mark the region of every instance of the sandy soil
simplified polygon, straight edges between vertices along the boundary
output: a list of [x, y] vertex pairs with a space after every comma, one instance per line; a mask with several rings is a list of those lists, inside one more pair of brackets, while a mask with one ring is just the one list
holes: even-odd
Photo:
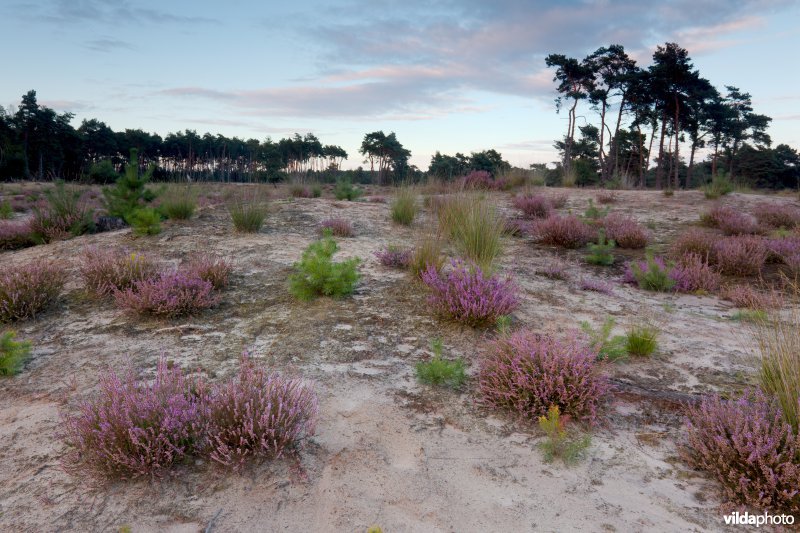
[[[428, 339], [441, 334], [447, 357], [464, 356], [474, 374], [487, 333], [437, 321], [426, 311], [424, 291], [402, 273], [380, 267], [371, 253], [387, 243], [409, 244], [433, 222], [427, 211], [410, 229], [391, 225], [386, 204], [315, 199], [276, 200], [266, 226], [257, 235], [236, 235], [223, 207], [207, 207], [190, 223], [167, 224], [159, 237], [135, 238], [126, 229], [0, 254], [0, 266], [48, 257], [70, 264], [72, 278], [57, 306], [33, 320], [14, 325], [21, 337], [33, 341], [35, 349], [22, 374], [0, 381], [0, 531], [117, 531], [125, 525], [136, 531], [361, 531], [378, 524], [386, 531], [703, 531], [723, 528], [714, 484], [682, 465], [676, 454], [682, 416], [677, 406], [634, 391], [697, 393], [738, 389], [753, 379], [754, 363], [742, 324], [731, 320], [732, 306], [714, 297], [651, 294], [618, 285], [611, 296], [577, 290], [582, 275], [613, 279], [621, 270], [590, 267], [580, 262], [582, 254], [538, 246], [527, 238], [508, 238], [503, 263], [522, 287], [523, 306], [514, 314], [515, 324], [539, 330], [565, 331], [584, 319], [599, 324], [607, 314], [616, 318], [620, 334], [628, 320], [648, 313], [664, 326], [658, 353], [650, 359], [616, 363], [607, 369], [618, 383], [630, 385], [614, 397], [606, 427], [595, 431], [587, 459], [573, 467], [544, 462], [536, 444], [543, 438], [535, 426], [476, 406], [474, 382], [461, 393], [424, 387], [414, 380], [413, 364], [428, 355]], [[104, 369], [131, 366], [149, 377], [160, 354], [216, 379], [235, 372], [243, 348], [273, 367], [315, 380], [321, 404], [318, 432], [296, 456], [246, 468], [237, 475], [203, 463], [178, 468], [174, 477], [156, 482], [121, 482], [102, 487], [64, 472], [60, 462], [65, 450], [58, 437], [60, 416], [92, 391]], [[211, 250], [235, 259], [237, 267], [221, 306], [195, 317], [170, 322], [131, 319], [109, 303], [97, 303], [84, 296], [77, 270], [83, 246], [124, 246], [176, 263], [198, 250]], [[286, 291], [286, 276], [324, 218], [336, 215], [354, 221], [356, 237], [341, 240], [340, 257], [361, 256], [362, 280], [353, 298], [298, 303]], [[612, 210], [630, 213], [653, 228], [656, 242], [663, 245], [711, 204], [696, 192], [678, 192], [671, 199], [654, 192], [622, 191]], [[555, 258], [568, 261], [572, 281], [553, 281], [534, 273]], [[582, 212], [593, 191], [570, 191], [567, 209]], [[742, 208], [759, 200], [757, 196], [733, 194], [725, 202]], [[496, 200], [511, 216], [510, 195], [496, 193]]]

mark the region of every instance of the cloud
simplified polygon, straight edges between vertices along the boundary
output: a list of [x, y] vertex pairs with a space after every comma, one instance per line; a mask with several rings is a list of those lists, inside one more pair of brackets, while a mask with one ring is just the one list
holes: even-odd
[[136, 3], [126, 0], [52, 0], [34, 3], [23, 3], [16, 6], [19, 13], [24, 16], [38, 20], [60, 25], [80, 23], [97, 23], [121, 25], [132, 24], [164, 24], [168, 23], [187, 24], [212, 24], [218, 22], [212, 19], [204, 17], [181, 15], [177, 15], [164, 10], [134, 5]]
[[53, 109], [57, 111], [74, 112], [79, 111], [83, 111], [93, 108], [89, 103], [72, 100], [61, 100], [55, 99], [53, 100], [43, 100], [39, 101], [39, 104]]
[[83, 44], [87, 48], [94, 51], [107, 53], [125, 49], [133, 50], [134, 46], [128, 42], [113, 38], [114, 37], [104, 37], [88, 41]]

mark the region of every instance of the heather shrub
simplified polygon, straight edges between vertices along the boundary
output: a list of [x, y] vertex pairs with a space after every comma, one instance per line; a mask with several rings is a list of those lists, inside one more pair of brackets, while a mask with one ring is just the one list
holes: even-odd
[[612, 284], [604, 280], [593, 278], [582, 278], [579, 285], [580, 289], [585, 291], [596, 292], [610, 296], [614, 294]]
[[424, 272], [431, 267], [440, 272], [445, 262], [445, 258], [442, 252], [443, 244], [441, 238], [437, 235], [425, 235], [417, 244], [412, 251], [411, 259], [409, 267], [412, 273], [416, 277], [421, 278]]
[[762, 229], [755, 218], [748, 214], [737, 211], [732, 211], [726, 213], [718, 218], [717, 223], [717, 227], [726, 235], [750, 235], [763, 233]]
[[316, 198], [321, 196], [322, 191], [320, 185], [310, 186], [302, 183], [294, 182], [289, 185], [289, 192], [291, 197], [298, 198]]
[[338, 218], [331, 218], [322, 221], [320, 225], [320, 233], [323, 234], [330, 230], [331, 235], [339, 237], [353, 237], [353, 227], [349, 220]]
[[714, 228], [719, 228], [721, 220], [728, 218], [733, 218], [739, 213], [732, 208], [721, 204], [717, 204], [708, 211], [701, 214], [700, 217], [700, 223], [704, 226]]
[[517, 196], [512, 201], [513, 207], [520, 210], [524, 218], [546, 218], [550, 216], [553, 210], [553, 206], [549, 198], [541, 194], [526, 194]]
[[629, 327], [624, 338], [624, 348], [627, 354], [638, 356], [650, 356], [655, 352], [658, 346], [658, 337], [661, 331], [656, 325], [649, 322], [634, 323]]
[[466, 380], [465, 365], [463, 359], [450, 360], [446, 360], [442, 358], [443, 346], [441, 338], [432, 339], [430, 345], [434, 355], [430, 360], [422, 362], [418, 362], [415, 367], [417, 378], [420, 382], [431, 385], [442, 386], [446, 386], [455, 389], [459, 389]]
[[764, 239], [756, 236], [743, 235], [726, 237], [715, 242], [713, 250], [716, 263], [723, 274], [743, 276], [754, 276], [760, 273], [766, 261], [768, 254], [768, 249]]
[[404, 225], [410, 225], [413, 221], [417, 212], [417, 195], [414, 189], [407, 187], [401, 187], [398, 191], [391, 204], [391, 218], [396, 223]]
[[161, 216], [158, 211], [150, 207], [144, 207], [140, 208], [136, 208], [127, 215], [126, 220], [133, 228], [133, 233], [139, 236], [156, 235], [161, 232]]
[[616, 323], [613, 317], [607, 317], [603, 323], [596, 329], [587, 321], [582, 321], [580, 324], [581, 330], [587, 338], [588, 344], [597, 355], [597, 360], [606, 360], [615, 361], [625, 357], [626, 353], [626, 337], [621, 335], [612, 335], [613, 329]]
[[223, 465], [238, 467], [249, 457], [279, 457], [289, 448], [296, 446], [304, 439], [314, 434], [318, 410], [318, 401], [312, 386], [301, 379], [288, 378], [276, 373], [266, 371], [244, 356], [237, 376], [223, 383], [213, 386], [203, 397], [203, 426], [205, 437], [204, 452], [213, 460]]
[[179, 220], [188, 220], [193, 216], [197, 208], [197, 194], [192, 188], [173, 185], [165, 191], [161, 198], [160, 210], [170, 219]]
[[500, 189], [502, 184], [492, 178], [492, 174], [487, 171], [479, 170], [474, 170], [460, 179], [460, 184], [463, 189], [472, 189], [495, 190]]
[[363, 195], [363, 190], [353, 186], [352, 182], [348, 179], [338, 179], [334, 188], [334, 195], [337, 200], [355, 201]]
[[602, 190], [597, 193], [596, 199], [599, 204], [613, 204], [619, 201], [619, 197], [614, 191], [608, 190]]
[[211, 284], [215, 290], [221, 290], [227, 287], [229, 282], [229, 278], [233, 268], [232, 262], [224, 258], [218, 257], [208, 254], [200, 254], [192, 257], [189, 261], [185, 269], [188, 276], [192, 277], [196, 277]]
[[156, 198], [156, 193], [146, 187], [156, 166], [152, 164], [145, 173], [140, 173], [138, 161], [138, 150], [134, 148], [130, 150], [130, 159], [125, 168], [124, 174], [117, 178], [114, 186], [103, 188], [106, 208], [109, 215], [122, 218], [129, 222], [128, 217], [137, 209], [145, 206]]
[[717, 396], [708, 397], [698, 406], [689, 409], [686, 422], [687, 438], [682, 447], [683, 454], [690, 466], [707, 472], [721, 484], [724, 498], [732, 503], [785, 513], [800, 513], [800, 436], [783, 419], [781, 409], [760, 392], [749, 392], [735, 400], [724, 400]]
[[489, 272], [493, 270], [494, 262], [502, 250], [502, 238], [505, 231], [505, 222], [491, 203], [484, 197], [472, 194], [460, 194], [450, 198], [441, 205], [438, 212], [440, 228], [444, 234], [448, 235], [461, 255], [480, 266], [484, 271]]
[[149, 315], [170, 318], [194, 314], [214, 306], [220, 301], [211, 282], [203, 280], [195, 274], [180, 271], [162, 272], [158, 277], [134, 282], [132, 286], [126, 289], [113, 291], [114, 297], [117, 305], [124, 310], [143, 315]]
[[568, 200], [568, 194], [561, 192], [559, 193], [554, 193], [550, 194], [549, 198], [553, 208], [557, 209], [561, 209], [565, 207]]
[[714, 244], [719, 237], [707, 231], [696, 228], [691, 228], [680, 234], [670, 247], [670, 255], [675, 259], [691, 254], [695, 254], [713, 261], [713, 252]]
[[422, 280], [432, 292], [428, 301], [436, 314], [475, 327], [493, 324], [499, 316], [507, 315], [517, 307], [516, 287], [511, 278], [500, 279], [494, 276], [486, 276], [479, 266], [453, 260], [449, 271], [441, 273], [431, 264], [422, 274]]
[[4, 265], [0, 273], [0, 322], [5, 322], [33, 318], [55, 301], [60, 294], [66, 280], [66, 272], [54, 263], [42, 261], [37, 261], [21, 265]]
[[782, 306], [782, 299], [779, 294], [775, 292], [766, 293], [758, 290], [749, 285], [736, 284], [724, 288], [721, 295], [724, 299], [732, 302], [736, 307], [757, 310], [763, 310]]
[[30, 221], [0, 221], [0, 251], [5, 250], [14, 250], [34, 245], [36, 241]]
[[719, 273], [713, 268], [709, 264], [706, 258], [695, 253], [689, 253], [679, 258], [675, 265], [669, 273], [670, 278], [675, 282], [673, 289], [676, 291], [689, 293], [694, 292], [713, 292], [719, 288], [721, 277]]
[[548, 278], [558, 280], [568, 280], [569, 276], [567, 270], [567, 265], [558, 261], [551, 261], [542, 268], [536, 271], [536, 273]]
[[552, 215], [546, 219], [536, 222], [533, 227], [533, 231], [539, 241], [545, 244], [564, 247], [565, 248], [578, 248], [582, 247], [592, 240], [595, 236], [595, 230], [588, 225], [579, 218], [573, 215], [562, 216], [560, 215]]
[[584, 455], [586, 450], [591, 445], [591, 438], [589, 434], [571, 434], [567, 431], [565, 421], [560, 415], [559, 406], [553, 405], [549, 408], [546, 416], [540, 416], [538, 420], [539, 428], [546, 434], [546, 440], [539, 444], [546, 462], [551, 462], [556, 458], [560, 458], [567, 464], [573, 464]]
[[517, 237], [521, 237], [527, 234], [530, 230], [530, 223], [526, 220], [509, 218], [505, 218], [504, 223], [504, 234], [508, 236]]
[[359, 278], [356, 268], [359, 262], [359, 258], [354, 258], [338, 263], [332, 261], [333, 254], [338, 250], [338, 246], [330, 235], [326, 235], [321, 239], [311, 243], [303, 253], [301, 260], [293, 265], [294, 272], [289, 276], [289, 289], [292, 295], [298, 299], [307, 301], [321, 295], [335, 297], [342, 297], [352, 293]]
[[397, 246], [391, 245], [387, 247], [377, 251], [374, 254], [380, 263], [384, 266], [403, 269], [410, 267], [414, 250], [401, 248]]
[[790, 229], [796, 226], [800, 225], [800, 209], [795, 206], [787, 204], [765, 202], [757, 205], [754, 209], [754, 214], [759, 223], [770, 228], [785, 228]]
[[672, 265], [668, 265], [662, 257], [654, 257], [648, 253], [646, 261], [630, 262], [627, 264], [624, 279], [629, 282], [632, 280], [640, 289], [652, 291], [667, 292], [673, 289], [676, 282], [670, 275], [672, 269]]
[[800, 257], [800, 237], [792, 236], [785, 236], [787, 237], [772, 238], [766, 239], [766, 245], [768, 249], [768, 254], [767, 261], [770, 262], [787, 264], [792, 271], [797, 271], [796, 266]]
[[18, 373], [22, 368], [24, 362], [30, 354], [31, 348], [31, 343], [23, 341], [15, 341], [16, 332], [12, 331], [7, 331], [0, 334], [0, 376], [10, 376]]
[[490, 344], [489, 352], [482, 362], [479, 374], [479, 385], [483, 403], [489, 407], [509, 410], [527, 418], [535, 420], [546, 414], [551, 406], [557, 406], [562, 414], [591, 423], [596, 423], [610, 389], [610, 383], [607, 377], [599, 372], [596, 362], [597, 352], [577, 337], [561, 339], [522, 330], [497, 339]]
[[649, 235], [646, 229], [639, 224], [636, 220], [628, 216], [617, 213], [611, 213], [604, 218], [603, 223], [608, 238], [614, 241], [618, 247], [625, 249], [641, 249], [647, 246], [649, 239]]
[[29, 223], [34, 241], [46, 243], [83, 234], [94, 229], [93, 214], [82, 199], [80, 191], [73, 187], [67, 187], [63, 181], [58, 181], [53, 188], [45, 191], [46, 202], [44, 206], [35, 206]]
[[612, 252], [615, 246], [615, 241], [606, 239], [605, 231], [601, 229], [599, 232], [597, 243], [591, 243], [588, 245], [589, 253], [585, 258], [588, 263], [596, 265], [609, 266], [614, 263], [614, 256]]
[[92, 398], [82, 402], [77, 413], [63, 416], [63, 437], [70, 450], [65, 460], [66, 467], [82, 477], [89, 473], [100, 477], [129, 479], [143, 476], [156, 477], [163, 475], [173, 464], [183, 461], [194, 451], [200, 437], [200, 411], [199, 400], [193, 392], [193, 384], [184, 377], [179, 367], [169, 368], [165, 360], [160, 359], [155, 380], [150, 384], [135, 379], [132, 373], [122, 378], [111, 370], [101, 377], [97, 394]]
[[268, 214], [268, 205], [265, 198], [262, 198], [255, 195], [250, 196], [240, 195], [227, 202], [227, 207], [236, 231], [244, 233], [256, 233], [261, 229]]
[[132, 287], [136, 282], [154, 278], [158, 272], [157, 265], [144, 255], [128, 252], [124, 250], [91, 247], [83, 250], [83, 259], [80, 269], [87, 290], [97, 296], [103, 296], [110, 295], [117, 291], [125, 290]]

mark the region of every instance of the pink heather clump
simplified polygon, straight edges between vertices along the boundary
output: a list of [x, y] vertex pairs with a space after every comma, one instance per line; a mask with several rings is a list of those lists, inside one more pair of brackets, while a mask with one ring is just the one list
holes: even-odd
[[717, 227], [726, 235], [753, 235], [763, 233], [763, 230], [755, 218], [748, 214], [737, 211], [727, 211], [717, 219]]
[[65, 270], [53, 262], [41, 261], [37, 261], [20, 265], [12, 265], [4, 264], [0, 274], [0, 323], [33, 318], [58, 298], [66, 281], [66, 274]]
[[596, 238], [596, 231], [575, 215], [570, 215], [564, 216], [555, 214], [546, 219], [536, 222], [531, 229], [541, 243], [568, 248], [579, 248], [584, 246]]
[[797, 514], [800, 510], [800, 436], [794, 434], [791, 427], [783, 421], [780, 409], [759, 392], [748, 392], [737, 400], [725, 400], [715, 396], [704, 399], [698, 407], [690, 408], [686, 422], [687, 438], [682, 447], [683, 454], [690, 466], [707, 472], [721, 484], [724, 496], [732, 504], [753, 506], [760, 509]]
[[331, 230], [333, 235], [339, 237], [351, 237], [353, 234], [353, 228], [351, 223], [347, 220], [339, 218], [333, 218], [322, 221], [319, 229], [322, 232], [327, 229]]
[[412, 260], [413, 250], [409, 249], [402, 249], [394, 246], [390, 246], [374, 252], [374, 254], [380, 263], [384, 266], [403, 269], [409, 267]]
[[736, 216], [738, 212], [734, 209], [730, 207], [717, 204], [711, 210], [701, 214], [700, 221], [704, 226], [718, 228], [722, 219]]
[[0, 222], [0, 250], [13, 250], [23, 248], [35, 244], [33, 230], [29, 220], [21, 221], [16, 221], [4, 220]]
[[771, 228], [790, 228], [800, 225], [800, 208], [789, 204], [769, 203], [759, 203], [754, 210], [754, 214], [760, 223]]
[[783, 299], [779, 292], [775, 291], [766, 292], [762, 292], [749, 285], [744, 285], [739, 284], [727, 287], [721, 293], [722, 298], [732, 302], [737, 307], [750, 309], [763, 310], [782, 306]]
[[506, 218], [504, 222], [505, 227], [504, 230], [507, 235], [518, 237], [524, 236], [531, 232], [531, 224], [529, 221], [515, 218]]
[[553, 205], [549, 198], [541, 194], [530, 194], [517, 196], [512, 201], [513, 207], [520, 210], [525, 218], [547, 218], [553, 212]]
[[142, 476], [155, 477], [161, 476], [175, 463], [181, 461], [193, 452], [198, 442], [201, 411], [198, 398], [192, 394], [192, 383], [184, 378], [180, 368], [169, 369], [163, 357], [159, 363], [155, 381], [151, 385], [138, 381], [130, 373], [123, 379], [111, 370], [101, 378], [98, 395], [82, 403], [77, 414], [64, 416], [64, 440], [72, 448], [65, 461], [68, 468], [81, 476], [86, 472], [102, 477], [130, 479]]
[[85, 283], [86, 289], [93, 294], [99, 296], [111, 295], [116, 291], [131, 288], [136, 282], [154, 278], [158, 273], [158, 267], [149, 259], [143, 255], [117, 249], [90, 247], [83, 250], [80, 271]]
[[213, 288], [217, 290], [222, 290], [228, 286], [230, 275], [233, 269], [233, 264], [229, 260], [211, 255], [202, 254], [192, 257], [189, 261], [185, 271], [189, 277], [197, 277], [212, 284]]
[[554, 193], [549, 196], [552, 206], [556, 209], [560, 209], [565, 207], [568, 200], [568, 195], [562, 192], [560, 193]]
[[723, 274], [743, 276], [754, 276], [760, 273], [766, 261], [768, 254], [768, 248], [766, 242], [762, 237], [747, 235], [726, 237], [717, 241], [714, 245], [713, 250], [716, 263]]
[[501, 190], [506, 186], [506, 181], [502, 179], [493, 179], [491, 174], [486, 171], [472, 171], [468, 174], [460, 179], [461, 188], [468, 189]]
[[614, 240], [616, 245], [620, 248], [629, 249], [641, 249], [647, 246], [649, 239], [649, 232], [633, 218], [619, 213], [610, 213], [602, 222], [606, 232], [606, 237], [610, 240]]
[[685, 255], [692, 253], [708, 258], [713, 262], [713, 249], [715, 241], [719, 239], [719, 237], [710, 232], [697, 228], [691, 228], [681, 234], [672, 244], [670, 248], [670, 255], [675, 258], [679, 258]]
[[567, 270], [567, 266], [563, 263], [554, 261], [547, 264], [541, 269], [536, 272], [538, 274], [551, 279], [564, 280], [570, 279]]
[[599, 372], [596, 352], [577, 336], [564, 339], [559, 339], [525, 330], [521, 330], [493, 341], [489, 347], [489, 352], [482, 362], [479, 373], [479, 385], [483, 404], [490, 407], [509, 410], [534, 421], [545, 414], [552, 405], [558, 406], [562, 414], [593, 424], [598, 422], [600, 412], [611, 389], [608, 377]]
[[168, 317], [174, 317], [193, 314], [216, 305], [219, 301], [219, 297], [215, 293], [212, 283], [201, 279], [195, 275], [188, 274], [184, 272], [176, 271], [162, 273], [159, 277], [135, 282], [131, 288], [114, 292], [115, 300], [118, 306], [126, 310], [140, 314]]
[[604, 280], [591, 278], [583, 278], [580, 283], [579, 287], [581, 290], [601, 293], [608, 295], [613, 295], [613, 285]]
[[669, 275], [675, 282], [674, 290], [678, 292], [695, 292], [699, 291], [712, 292], [719, 288], [721, 277], [719, 273], [709, 265], [705, 258], [695, 253], [689, 253], [679, 259]]
[[509, 314], [517, 307], [516, 286], [511, 278], [500, 279], [493, 276], [486, 276], [478, 266], [454, 260], [451, 264], [451, 270], [442, 273], [438, 272], [434, 265], [429, 265], [422, 273], [422, 280], [432, 292], [428, 300], [434, 311], [441, 316], [476, 327], [495, 323], [498, 317]]
[[242, 362], [238, 376], [224, 383], [214, 386], [204, 398], [206, 418], [205, 422], [206, 452], [211, 459], [221, 464], [237, 467], [246, 459], [253, 456], [278, 457], [288, 448], [297, 444], [306, 437], [313, 435], [318, 414], [318, 401], [312, 386], [302, 380], [287, 378], [258, 367], [245, 357]]
[[769, 252], [768, 261], [776, 263], [787, 263], [786, 258], [793, 260], [795, 256], [800, 256], [800, 237], [791, 236], [783, 238], [771, 238], [766, 240], [766, 244]]

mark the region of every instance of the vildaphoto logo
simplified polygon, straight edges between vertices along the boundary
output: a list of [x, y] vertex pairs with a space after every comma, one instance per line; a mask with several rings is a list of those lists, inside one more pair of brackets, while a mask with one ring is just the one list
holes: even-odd
[[795, 521], [793, 515], [772, 515], [767, 513], [759, 514], [751, 514], [747, 512], [741, 513], [735, 512], [728, 515], [722, 516], [726, 525], [754, 525], [757, 527], [764, 525], [793, 525]]

